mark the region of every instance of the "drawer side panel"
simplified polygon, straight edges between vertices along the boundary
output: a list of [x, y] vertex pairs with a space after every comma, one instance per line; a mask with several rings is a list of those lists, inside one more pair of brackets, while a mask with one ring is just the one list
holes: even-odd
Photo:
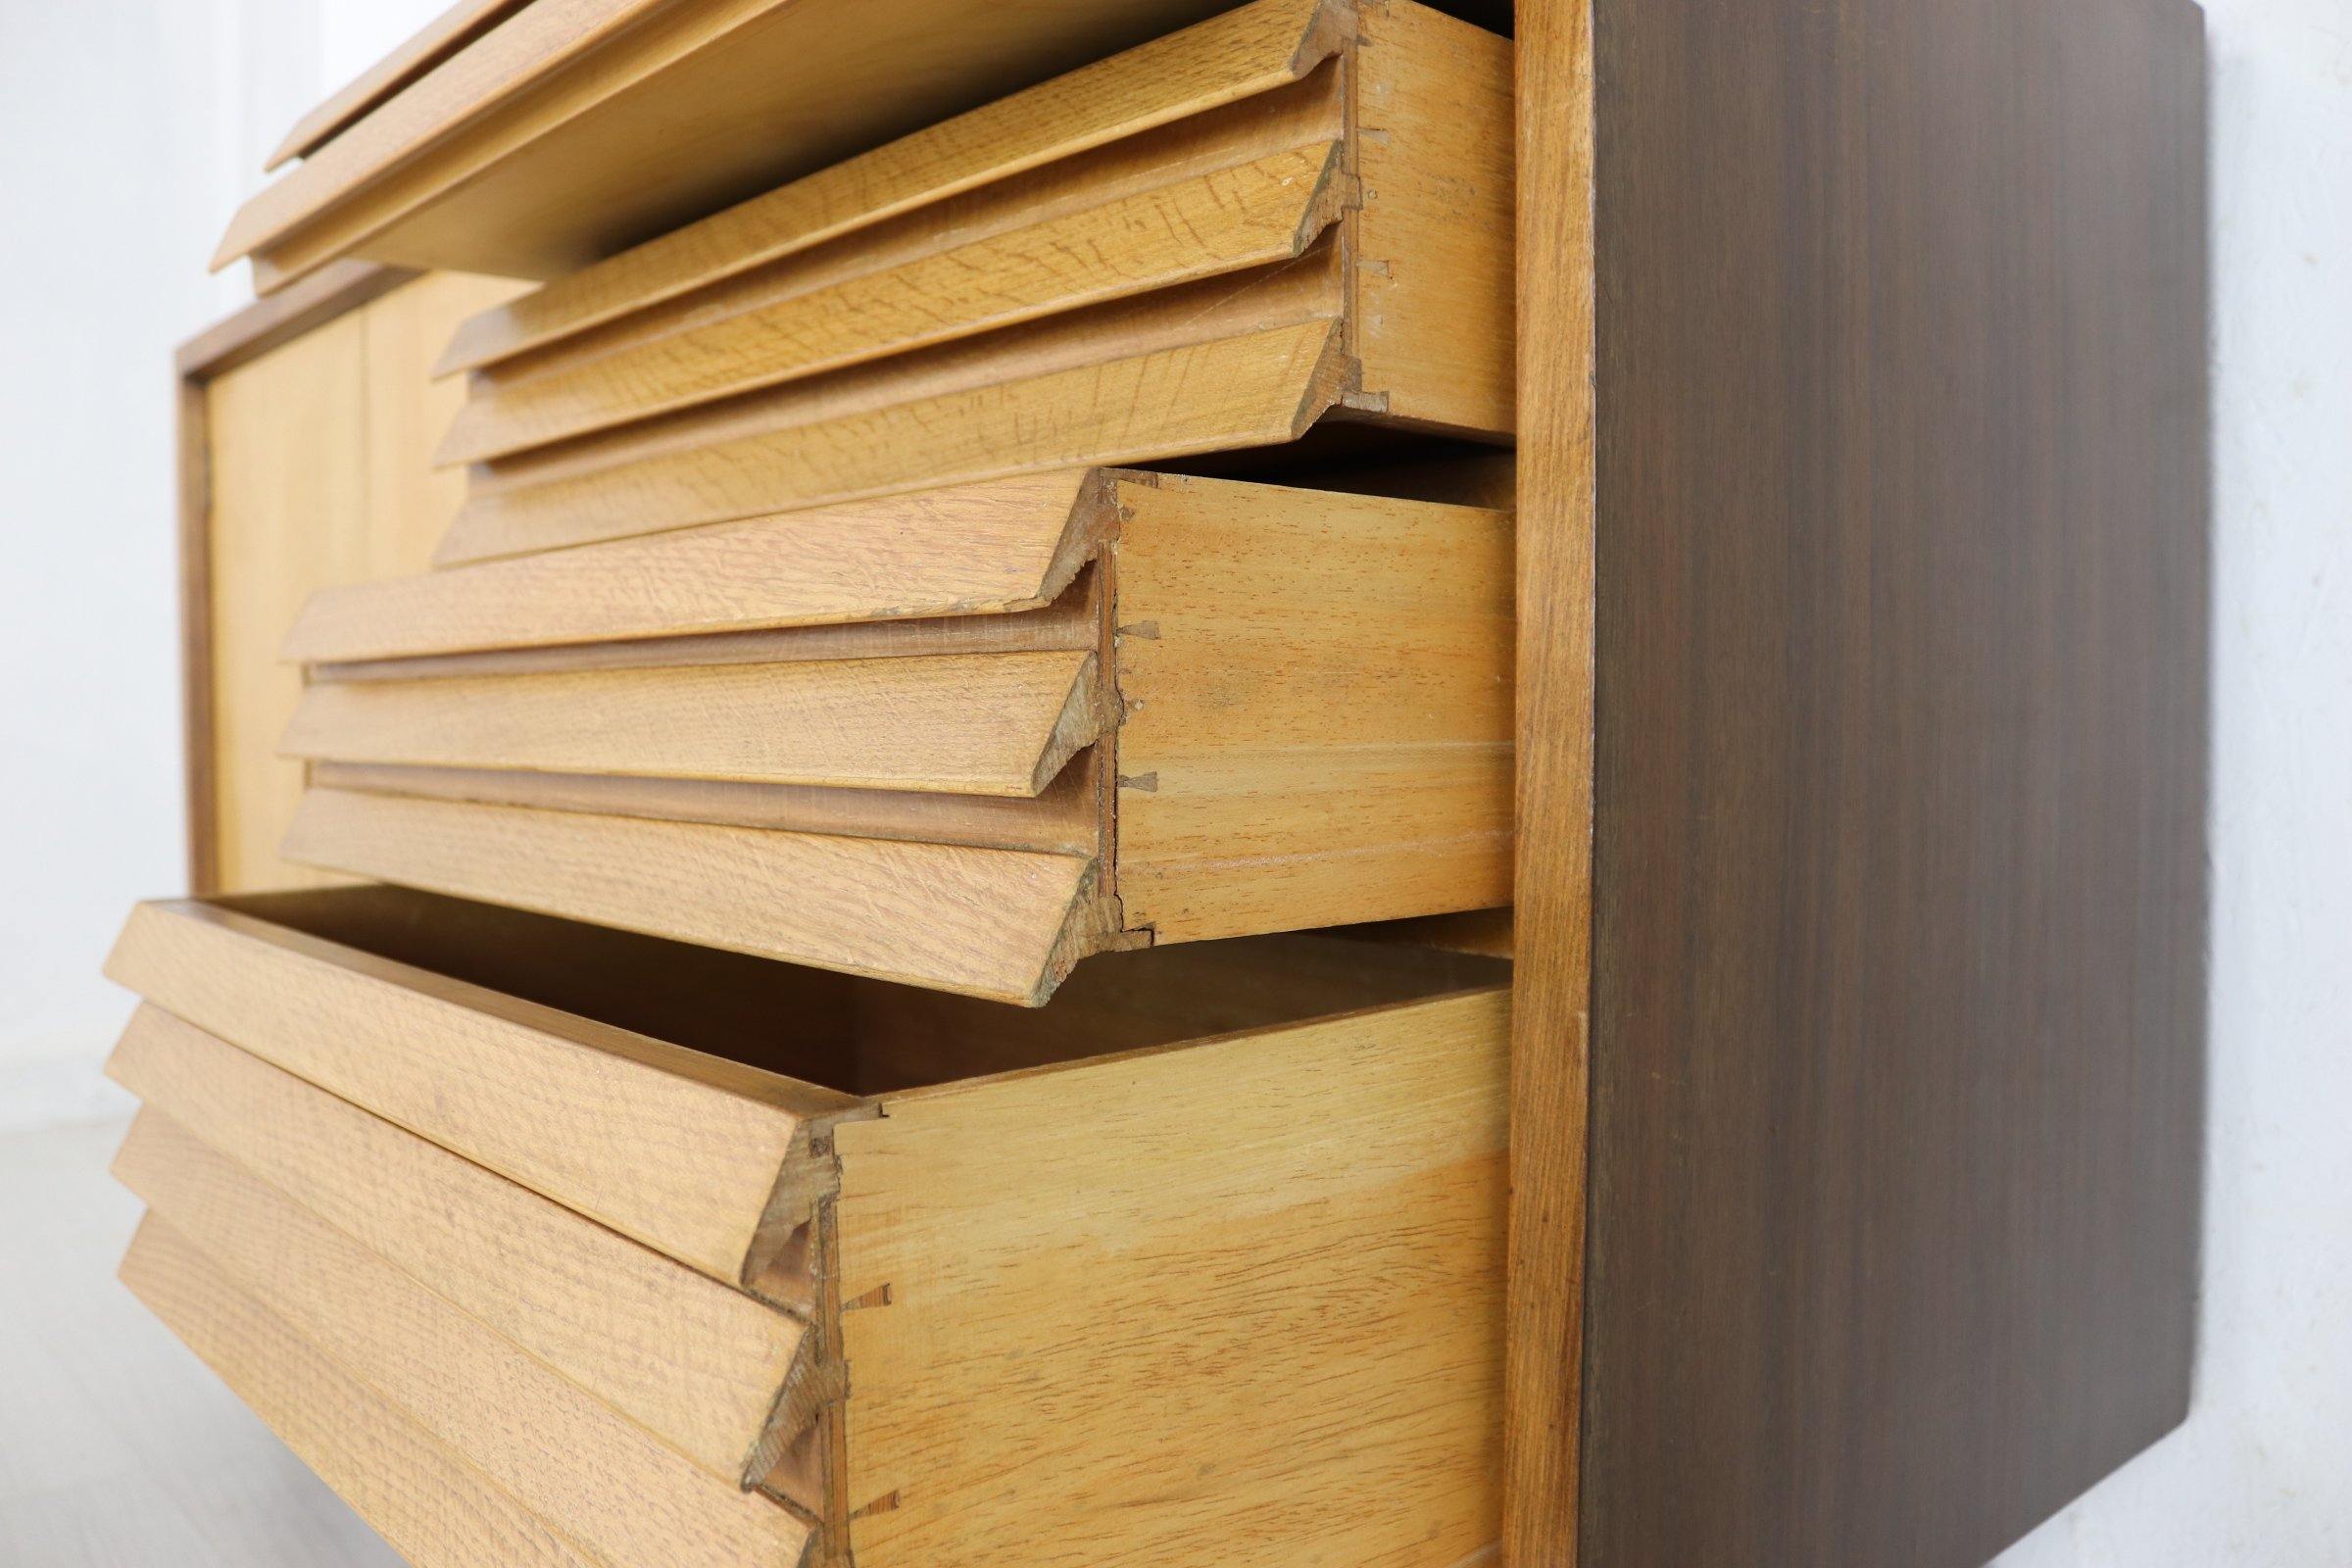
[[[1497, 1537], [1507, 995], [1490, 990], [1289, 1029], [923, 1093], [886, 1102], [882, 1118], [836, 1128], [851, 1544], [861, 1568], [1095, 1568], [1174, 1561], [1281, 1562], [1310, 1568], [1452, 1568]], [[1050, 1483], [1007, 1487], [1014, 1472]]]

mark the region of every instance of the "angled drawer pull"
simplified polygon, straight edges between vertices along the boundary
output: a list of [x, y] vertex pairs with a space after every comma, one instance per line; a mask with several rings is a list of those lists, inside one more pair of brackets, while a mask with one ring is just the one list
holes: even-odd
[[[1132, 56], [1100, 63], [977, 113], [978, 126], [939, 125], [649, 243], [490, 313], [462, 330], [444, 364], [471, 371], [471, 392], [441, 449], [444, 462], [475, 465], [466, 501], [439, 558], [453, 564], [960, 480], [1288, 442], [1329, 414], [1505, 441], [1512, 431], [1510, 44], [1408, 0], [1361, 7], [1263, 1], [1196, 29], [1204, 75], [1110, 131], [1102, 107], [1139, 74]], [[1007, 135], [1005, 127], [1066, 124], [1068, 131]]]
[[891, 364], [758, 395], [686, 431], [654, 424], [582, 449], [568, 448], [474, 469], [466, 498], [435, 554], [435, 564], [456, 564], [810, 505], [1105, 461], [1149, 461], [1293, 441], [1303, 434], [1343, 386], [1347, 372], [1334, 320], [1317, 314], [1304, 274], [1281, 277], [1275, 297], [1215, 300], [1187, 295], [1143, 306], [1152, 317], [1108, 340], [1067, 320], [1038, 323], [1023, 359], [1037, 373], [1002, 376], [996, 341], [949, 349], [908, 380]]
[[[358, 118], [236, 213], [214, 264], [251, 255], [257, 286], [267, 294], [339, 257], [516, 276], [555, 276], [768, 187], [1225, 9], [1228, 0], [1054, 0], [983, 9], [911, 0], [532, 0]], [[1204, 38], [1150, 64], [1178, 69], [1165, 93], [1190, 87]], [[1147, 89], [1142, 102], [1103, 104], [1097, 121], [1152, 120], [1149, 69], [1131, 74]], [[1259, 28], [1228, 27], [1217, 41], [1226, 49], [1248, 50]], [[935, 153], [935, 174], [952, 179], [953, 147]], [[982, 140], [1019, 139], [1024, 127], [1012, 124]], [[1290, 12], [1312, 10], [1312, 0], [1283, 0]], [[1060, 132], [1083, 138], [1092, 123]]]
[[225, 1156], [728, 1481], [757, 1480], [773, 1460], [766, 1450], [777, 1400], [807, 1344], [806, 1321], [720, 1286], [421, 1138], [412, 1135], [149, 1004], [136, 1013], [107, 1066], [110, 1075], [174, 1127]]
[[343, 1370], [161, 1219], [151, 1214], [141, 1223], [119, 1273], [125, 1286], [254, 1411], [290, 1449], [416, 1568], [607, 1568], [606, 1561], [546, 1523], [405, 1410]]
[[1092, 654], [1079, 652], [891, 659], [312, 684], [280, 742], [283, 754], [309, 759], [825, 785], [856, 788], [1031, 797], [1041, 792], [1078, 751], [1098, 739], [1103, 722]]
[[[1045, 88], [1013, 93], [938, 122], [910, 125], [906, 135], [633, 247], [592, 268], [578, 270], [465, 325], [441, 362], [442, 370], [480, 368], [984, 186], [1297, 82], [1332, 54], [1337, 40], [1325, 0], [1279, 0], [1231, 8], [1195, 25], [1088, 63]], [[1120, 8], [1095, 0], [1089, 10], [1105, 17]]]
[[395, 962], [215, 905], [170, 901], [135, 908], [106, 966], [109, 976], [177, 1017], [720, 1280], [734, 1284], [758, 1275], [761, 1225], [780, 1168], [809, 1114], [840, 1108], [841, 1097]]
[[[806, 1293], [792, 1315], [708, 1282], [263, 1058], [267, 1038], [203, 1033], [148, 998], [111, 1068], [146, 1101], [115, 1167], [150, 1211], [123, 1270], [135, 1290], [348, 1496], [419, 1560], [462, 1563], [858, 1564], [890, 1568], [1031, 1559], [1040, 1541], [1082, 1542], [1098, 1560], [1333, 1560], [1456, 1568], [1496, 1535], [1509, 971], [1496, 960], [1368, 940], [1292, 935], [1115, 956], [1035, 1012], [372, 887], [253, 898], [239, 920], [415, 979], [510, 978], [512, 1007], [577, 1006], [572, 1031], [632, 1079], [655, 1042], [683, 1059], [696, 1040], [770, 1101], [832, 1097], [765, 1174]], [[318, 994], [305, 1016], [318, 1037], [372, 1040], [381, 994]], [[525, 1132], [616, 1166], [639, 1152], [588, 1115]], [[396, 1066], [421, 1096], [448, 1085], [456, 1062], [411, 1058]], [[1060, 1483], [1008, 1489], [1004, 1476], [1048, 1456]], [[266, 985], [271, 974], [221, 956], [234, 984]]]
[[151, 1109], [141, 1113], [116, 1161], [116, 1174], [162, 1221], [246, 1290], [258, 1304], [360, 1381], [416, 1418], [427, 1431], [526, 1506], [610, 1561], [696, 1564], [797, 1563], [812, 1525], [776, 1500], [709, 1474], [512, 1343]]
[[1497, 510], [1117, 470], [1086, 469], [654, 534], [331, 591], [311, 602], [287, 646], [313, 675], [283, 748], [316, 765], [283, 854], [344, 872], [752, 953], [1035, 1004], [1086, 955], [1121, 947], [1488, 907], [1508, 902], [1512, 517]]
[[[1075, 213], [1064, 190], [1025, 190], [1011, 214], [924, 211], [903, 225], [909, 236], [867, 234], [850, 257], [815, 256], [786, 277], [761, 274], [760, 292], [738, 285], [726, 301], [695, 299], [619, 342], [603, 332], [593, 356], [508, 377], [491, 374], [452, 426], [437, 455], [444, 464], [486, 462], [619, 424], [1091, 305], [1299, 258], [1337, 216], [1342, 197], [1339, 142], [1326, 141], [1251, 156], [1234, 151], [1196, 172], [1188, 158], [1161, 183], [1127, 192], [1117, 180]], [[1100, 243], [1106, 233], [1120, 241], [1115, 252]]]
[[722, 948], [1012, 1001], [1041, 1001], [1079, 956], [1110, 945], [1112, 935], [1091, 860], [1084, 857], [607, 816], [312, 788], [287, 835], [284, 854], [300, 862], [328, 864], [400, 884]]
[[1058, 598], [1095, 553], [1116, 511], [1110, 481], [1082, 468], [784, 514], [411, 577], [391, 578], [322, 590], [306, 604], [283, 648], [286, 659], [336, 663], [438, 654], [854, 622], [922, 619], [1038, 609]]

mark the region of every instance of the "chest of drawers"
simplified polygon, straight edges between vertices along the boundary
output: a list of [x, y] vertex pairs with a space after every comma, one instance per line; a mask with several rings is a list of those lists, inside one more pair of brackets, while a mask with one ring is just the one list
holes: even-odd
[[145, 1104], [118, 1169], [150, 1209], [125, 1281], [414, 1561], [913, 1566], [1976, 1564], [2179, 1420], [2190, 1371], [2201, 1106], [2205, 580], [2201, 46], [2193, 13], [2138, 0], [1759, 4], [1139, 0], [954, 8], [928, 0], [534, 0], [463, 6], [300, 125], [221, 249], [252, 260], [263, 303], [182, 352], [193, 895], [134, 911], [109, 971], [142, 1000], [111, 1069]]

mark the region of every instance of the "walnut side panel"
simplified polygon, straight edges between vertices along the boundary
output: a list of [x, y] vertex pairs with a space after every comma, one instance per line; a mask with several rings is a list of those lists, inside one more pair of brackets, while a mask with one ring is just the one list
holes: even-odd
[[2180, 1420], [2189, 1396], [2198, 1251], [2205, 1002], [2208, 562], [2202, 46], [2198, 12], [2168, 0], [1860, 0], [1841, 6], [1609, 0], [1596, 23], [1598, 529], [1592, 1196], [1586, 1324], [1582, 1537], [1586, 1568], [1680, 1563], [1978, 1565]]

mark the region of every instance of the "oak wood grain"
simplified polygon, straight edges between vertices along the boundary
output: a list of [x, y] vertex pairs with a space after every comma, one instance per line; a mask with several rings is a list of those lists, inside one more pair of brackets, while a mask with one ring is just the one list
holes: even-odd
[[484, 462], [607, 428], [1055, 314], [1296, 259], [1336, 220], [1347, 196], [1336, 139], [1286, 147], [1296, 131], [1254, 114], [1245, 121], [1256, 147], [1216, 148], [1213, 162], [1197, 154], [1168, 170], [1169, 153], [1156, 146], [1111, 148], [1156, 180], [1145, 185], [1125, 167], [1052, 168], [1054, 180], [990, 187], [961, 203], [924, 210], [903, 234], [867, 231], [850, 251], [836, 246], [786, 270], [771, 267], [729, 290], [699, 293], [669, 319], [633, 316], [625, 339], [609, 330], [552, 364], [544, 351], [512, 376], [496, 368], [479, 376], [436, 456], [444, 464]]
[[612, 817], [313, 789], [285, 845], [289, 857], [406, 885], [763, 956], [1032, 1004], [1042, 1002], [1077, 958], [1116, 934], [1096, 897], [1094, 861], [1088, 858]]
[[717, 524], [318, 591], [306, 604], [281, 651], [288, 661], [330, 662], [865, 620], [994, 613], [1043, 607], [1066, 588], [1106, 523], [1106, 489], [1084, 470], [1062, 470]]
[[1406, 0], [1359, 6], [1360, 42], [1350, 59], [1360, 80], [1350, 98], [1354, 122], [1349, 141], [1362, 197], [1350, 220], [1350, 349], [1360, 363], [1362, 390], [1393, 420], [1494, 439], [1514, 428], [1513, 209], [1514, 205], [1513, 43], [1479, 26]]
[[343, 1371], [163, 1221], [151, 1216], [143, 1222], [121, 1267], [121, 1280], [305, 1462], [416, 1568], [475, 1568], [493, 1562], [524, 1568], [606, 1568], [603, 1559], [552, 1529], [476, 1467], [459, 1456], [409, 1414]]
[[312, 782], [317, 787], [568, 811], [913, 842], [1089, 856], [1102, 853], [1103, 835], [1097, 769], [1103, 752], [1090, 748], [1033, 799], [604, 775], [554, 774], [322, 761], [312, 764]]
[[1184, 289], [1114, 307], [1116, 321], [1086, 312], [731, 402], [724, 417], [647, 422], [621, 433], [475, 470], [466, 500], [435, 557], [443, 565], [771, 512], [1093, 464], [1170, 459], [1200, 451], [1292, 441], [1337, 399], [1346, 369], [1337, 351], [1335, 253], [1319, 253], [1309, 265], [1254, 276], [1257, 285], [1202, 299]]
[[358, 1380], [392, 1402], [532, 1511], [609, 1561], [662, 1561], [712, 1566], [797, 1561], [811, 1533], [808, 1522], [766, 1497], [706, 1473], [616, 1411], [154, 1110], [141, 1112], [114, 1165], [115, 1174], [166, 1224], [251, 1294], [255, 1301]]
[[186, 903], [142, 905], [134, 910], [107, 964], [108, 976], [185, 1021], [729, 1284], [741, 1280], [769, 1194], [807, 1113], [840, 1108], [844, 1097], [432, 974], [226, 909]]
[[1117, 886], [1129, 926], [1174, 941], [1486, 906], [1509, 902], [1512, 522], [1509, 512], [1162, 475], [1155, 484], [1121, 484], [1122, 524], [1115, 548], [1116, 676], [1125, 716], [1117, 733]]
[[374, 109], [520, 10], [529, 0], [460, 0], [298, 120], [262, 167], [268, 172], [312, 154]]
[[556, 276], [888, 140], [1222, 10], [1216, 0], [1117, 0], [977, 8], [927, 0], [711, 0], [680, 7], [650, 0], [541, 0], [426, 74], [250, 200], [233, 220], [215, 265], [250, 252], [265, 293], [343, 255], [515, 276]]
[[761, 1446], [775, 1402], [805, 1340], [804, 1322], [729, 1290], [420, 1138], [416, 1137], [150, 1005], [136, 1012], [107, 1065], [108, 1074], [155, 1110], [665, 1441], [721, 1480], [738, 1482]]
[[442, 371], [482, 368], [701, 289], [947, 198], [1298, 80], [1340, 45], [1340, 30], [1324, 22], [1325, 0], [1257, 0], [1175, 32], [1080, 67], [1053, 80], [936, 122], [911, 127], [905, 135], [564, 276], [467, 321], [452, 340]]
[[1091, 650], [872, 659], [309, 684], [280, 741], [283, 753], [305, 759], [566, 773], [723, 780], [1029, 798], [1041, 793], [1076, 753], [1102, 736], [1105, 722]]
[[[1506, 995], [1488, 990], [1279, 1030], [885, 1099], [882, 1117], [838, 1127], [840, 1295], [841, 1350], [853, 1372], [845, 1412], [848, 1546], [867, 1568], [932, 1563], [1048, 1568], [1190, 1560], [1455, 1565], [1489, 1546], [1497, 1531]], [[1004, 1483], [1044, 1466], [1059, 1479], [1050, 1488]]]
[[[1041, 1000], [1072, 956], [1129, 939], [1182, 941], [1502, 906], [1510, 900], [1511, 519], [1508, 510], [1107, 469], [1012, 487], [1016, 507], [1000, 512], [1001, 487], [830, 509], [811, 527], [785, 516], [612, 541], [337, 592], [318, 601], [295, 644], [333, 651], [526, 640], [590, 619], [641, 634], [866, 604], [920, 608], [939, 571], [894, 522], [987, 543], [1002, 520], [1019, 545], [1005, 587], [1070, 583], [1048, 611], [678, 636], [318, 665], [284, 744], [335, 771], [314, 783], [365, 793], [306, 810], [294, 854], [349, 871], [836, 967], [919, 979], [959, 972], [942, 953], [912, 966], [859, 893], [880, 876], [946, 874], [941, 888], [893, 894], [889, 908], [951, 907], [989, 878], [1026, 878], [1034, 862], [924, 857], [916, 846], [1068, 851], [1094, 862], [1092, 894], [1014, 900], [1029, 915], [993, 935], [956, 916], [948, 946], [990, 956], [958, 984], [1003, 997], [1014, 944], [1033, 945], [1018, 997]], [[1042, 797], [1083, 748], [1091, 762], [1076, 787], [1024, 815], [913, 806], [904, 795]], [[730, 880], [778, 876], [790, 864], [827, 891], [798, 921], [765, 913]], [[1070, 639], [1052, 652], [943, 653], [958, 619]], [[868, 836], [909, 849], [679, 831], [697, 825]], [[737, 868], [710, 891], [680, 872], [679, 853]], [[584, 588], [614, 609], [567, 609], [561, 596]], [[464, 804], [530, 808], [537, 815], [430, 808]], [[488, 846], [527, 828], [535, 853]], [[400, 840], [460, 831], [470, 848]], [[670, 847], [639, 867], [622, 844]]]
[[[481, 675], [931, 657], [1091, 650], [1100, 644], [1100, 609], [1093, 582], [1083, 573], [1048, 606], [1003, 613], [984, 609], [975, 613], [906, 618], [885, 618], [737, 631], [660, 636], [309, 664], [313, 680], [372, 681]], [[619, 595], [619, 582], [601, 585]]]
[[183, 350], [182, 562], [194, 851], [201, 890], [229, 891], [320, 881], [274, 853], [300, 793], [302, 769], [276, 756], [276, 739], [299, 697], [300, 676], [275, 659], [273, 645], [311, 593], [322, 586], [421, 569], [464, 495], [460, 478], [431, 470], [429, 448], [463, 397], [458, 389], [432, 384], [424, 371], [438, 340], [455, 320], [513, 290], [502, 280], [434, 276], [384, 291], [382, 278], [346, 279], [344, 295], [270, 321], [240, 319]]

